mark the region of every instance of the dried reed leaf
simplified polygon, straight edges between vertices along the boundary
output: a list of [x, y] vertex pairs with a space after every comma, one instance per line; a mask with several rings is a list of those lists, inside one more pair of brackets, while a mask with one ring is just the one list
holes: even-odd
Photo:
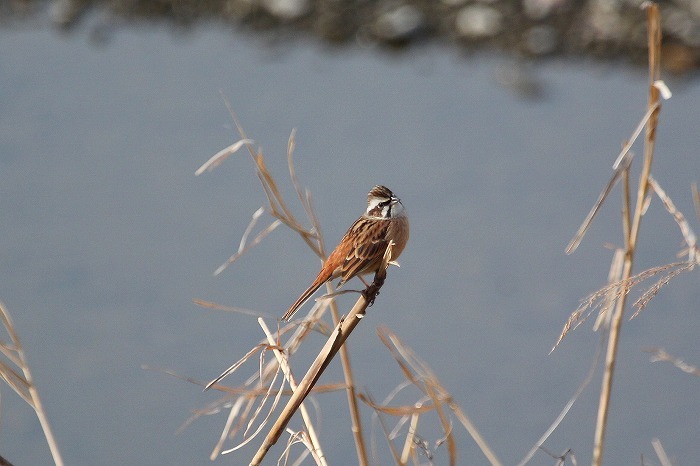
[[248, 360], [253, 355], [267, 347], [267, 344], [258, 344], [246, 353], [246, 354], [217, 377], [206, 385], [204, 389], [205, 391], [209, 389], [223, 379], [229, 375], [234, 372]]
[[215, 270], [214, 275], [218, 275], [229, 266], [244, 254], [261, 242], [264, 238], [278, 227], [282, 223], [279, 219], [274, 221], [264, 229], [248, 244], [246, 244], [247, 235], [250, 231], [249, 230], [257, 219], [254, 217], [249, 226], [246, 230], [240, 244], [239, 249], [236, 253], [229, 257], [229, 259]]
[[210, 460], [214, 461], [221, 451], [223, 449], [223, 445], [231, 430], [231, 428], [240, 411], [241, 406], [246, 399], [242, 397], [238, 397], [229, 411], [229, 414], [225, 423], [224, 427], [216, 444], [210, 455]]
[[[610, 323], [610, 319], [612, 315], [610, 311], [614, 308], [614, 306], [617, 301], [617, 297], [621, 290], [612, 287], [605, 297], [605, 301], [599, 312], [598, 316], [592, 330], [597, 331], [603, 323], [607, 329]], [[608, 284], [618, 282], [621, 278], [624, 260], [624, 250], [618, 247], [615, 251], [609, 272]]]
[[642, 350], [648, 353], [651, 353], [650, 360], [652, 362], [669, 362], [682, 371], [700, 378], [700, 368], [694, 365], [687, 363], [681, 359], [674, 356], [668, 353], [662, 348], [650, 348]]
[[584, 220], [576, 233], [565, 250], [566, 254], [571, 254], [576, 250], [603, 203], [613, 188], [621, 178], [623, 172], [628, 170], [633, 158], [633, 153], [629, 151], [630, 143], [628, 143], [623, 150], [619, 157], [619, 162], [615, 163], [613, 175], [606, 186], [601, 192], [596, 202]]
[[223, 305], [216, 303], [195, 298], [192, 300], [195, 305], [205, 308], [212, 309], [221, 310], [221, 311], [237, 313], [251, 316], [256, 317], [275, 318], [271, 314], [265, 313], [248, 309], [237, 307]]
[[417, 414], [413, 414], [410, 418], [410, 422], [406, 437], [405, 439], [404, 446], [401, 456], [401, 464], [407, 464], [409, 457], [415, 443], [416, 434], [418, 431], [418, 423], [420, 416]]
[[673, 464], [667, 455], [662, 445], [660, 440], [658, 438], [654, 438], [651, 442], [656, 454], [659, 459], [661, 466], [672, 466]]
[[[279, 401], [284, 390], [280, 389], [276, 394], [270, 407], [266, 415], [253, 433], [245, 440], [236, 446], [228, 450], [223, 451], [222, 454], [227, 454], [235, 451], [241, 448], [247, 444], [257, 436], [267, 424]], [[247, 427], [243, 434], [244, 438], [246, 436], [249, 430], [254, 423], [261, 412], [270, 396], [279, 372], [276, 372], [274, 377], [268, 388], [268, 390], [265, 394], [262, 401], [258, 405], [253, 415], [250, 419]], [[285, 382], [283, 380], [281, 388], [283, 388]]]
[[450, 460], [450, 465], [457, 465], [457, 451], [456, 442], [452, 430], [452, 424], [445, 412], [443, 408], [442, 397], [445, 392], [437, 380], [431, 378], [426, 385], [426, 389], [434, 404], [444, 433], [447, 440], [446, 442]]
[[254, 144], [254, 141], [249, 139], [242, 139], [237, 142], [219, 151], [195, 171], [195, 177], [206, 171], [211, 171], [223, 162], [228, 157], [236, 152], [245, 145]]
[[[648, 122], [660, 107], [660, 103], [656, 102], [650, 106], [645, 114], [622, 149], [613, 165], [614, 173], [607, 185], [602, 191], [593, 207], [579, 228], [574, 237], [566, 248], [566, 254], [571, 254], [576, 250], [589, 227], [593, 219], [610, 192], [620, 179], [623, 171], [628, 170], [634, 156], [630, 150], [632, 146], [636, 141]], [[666, 85], [661, 81], [660, 87]]]
[[584, 379], [581, 383], [572, 397], [567, 402], [557, 417], [525, 456], [518, 464], [518, 466], [525, 466], [532, 458], [538, 450], [543, 449], [543, 445], [564, 419], [585, 389], [590, 383], [595, 375], [598, 364], [603, 353], [604, 341], [604, 334], [601, 334], [601, 339], [589, 369]]
[[676, 207], [670, 198], [661, 187], [657, 181], [651, 176], [649, 178], [649, 184], [653, 190], [661, 200], [667, 211], [671, 214], [678, 225], [688, 249], [688, 261], [695, 264], [698, 260], [697, 253], [697, 240], [695, 235], [684, 216]]
[[2, 361], [0, 361], [0, 376], [15, 393], [19, 395], [27, 404], [33, 408], [35, 408], [30, 392], [29, 393], [30, 383], [22, 375]]
[[0, 300], [0, 318], [12, 344], [2, 343], [2, 352], [7, 358], [10, 363], [18, 367], [13, 367], [0, 359], [0, 376], [34, 411], [40, 424], [55, 466], [63, 466], [63, 461], [57, 444], [41, 401], [38, 390], [33, 381], [30, 369], [25, 358], [24, 352], [10, 315], [4, 304]]
[[[384, 437], [387, 441], [388, 446], [395, 463], [401, 465], [401, 456], [393, 442], [391, 440], [391, 433], [386, 424], [381, 412], [375, 410], [373, 417], [372, 430], [374, 430], [375, 420], [378, 421], [384, 434]], [[378, 458], [378, 454], [376, 450], [375, 435], [371, 435], [371, 439], [373, 455]], [[377, 405], [368, 393], [365, 397], [367, 403], [371, 405]]]

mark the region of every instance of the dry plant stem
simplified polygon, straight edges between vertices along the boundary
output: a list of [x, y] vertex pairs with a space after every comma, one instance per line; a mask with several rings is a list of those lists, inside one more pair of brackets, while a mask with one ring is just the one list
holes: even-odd
[[340, 321], [338, 325], [309, 369], [271, 429], [249, 465], [256, 466], [260, 464], [269, 450], [277, 441], [291, 418], [313, 387], [337, 352], [365, 314], [366, 309], [374, 300], [384, 282], [386, 275], [386, 265], [390, 262], [391, 252], [390, 246], [385, 253], [384, 265], [375, 275], [373, 282], [358, 299], [347, 318]]
[[413, 451], [413, 447], [415, 440], [415, 433], [418, 432], [418, 423], [420, 416], [418, 413], [413, 413], [411, 417], [407, 435], [404, 443], [404, 447], [402, 451], [400, 463], [401, 466], [407, 465], [408, 463], [410, 453]]
[[[631, 275], [635, 250], [642, 216], [644, 203], [648, 189], [648, 181], [653, 160], [656, 124], [658, 120], [659, 104], [659, 91], [654, 85], [655, 81], [659, 79], [659, 59], [661, 40], [660, 16], [657, 4], [652, 4], [647, 7], [647, 15], [649, 48], [650, 92], [648, 107], [656, 105], [657, 109], [647, 123], [645, 136], [644, 159], [637, 194], [635, 209], [628, 235], [625, 239], [626, 251], [622, 279], [626, 281]], [[592, 466], [600, 466], [602, 462], [606, 429], [618, 346], [626, 299], [626, 293], [620, 296], [611, 320], [611, 326], [609, 336], [596, 425], [592, 462]]]
[[[15, 353], [11, 359], [14, 362], [20, 367], [24, 375], [24, 384], [28, 393], [28, 397], [18, 391], [11, 385], [17, 392], [34, 409], [43, 431], [53, 459], [56, 466], [61, 466], [64, 464], [56, 441], [52, 431], [38, 392], [34, 384], [30, 370], [25, 358], [21, 344], [9, 314], [2, 302], [0, 302], [0, 313], [2, 317], [3, 324], [7, 331], [14, 347], [11, 352]], [[3, 369], [2, 376], [9, 383], [5, 376], [5, 372]], [[10, 356], [5, 352], [8, 357]]]
[[[360, 412], [358, 407], [353, 375], [347, 345], [342, 345], [339, 351], [346, 387], [346, 391], [349, 409], [351, 417], [351, 428], [355, 443], [358, 461], [358, 466], [368, 466], [368, 457], [363, 434]], [[340, 320], [335, 299], [330, 304], [331, 314], [335, 325], [337, 326]], [[331, 283], [326, 284], [329, 295], [335, 291]]]
[[[262, 318], [259, 318], [258, 321], [266, 336], [269, 344], [273, 348], [273, 352], [292, 390], [297, 390], [297, 385], [286, 359], [277, 347], [277, 342]], [[319, 458], [319, 463], [324, 466], [328, 466], [326, 460], [320, 445], [319, 439], [317, 435], [310, 416], [303, 402], [300, 406], [300, 412], [305, 423], [309, 438], [309, 444], [311, 448], [315, 453], [315, 457]]]

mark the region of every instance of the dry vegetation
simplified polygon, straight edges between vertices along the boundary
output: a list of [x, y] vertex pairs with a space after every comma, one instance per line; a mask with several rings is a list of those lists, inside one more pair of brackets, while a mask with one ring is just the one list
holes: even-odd
[[[257, 319], [262, 332], [260, 342], [211, 382], [188, 381], [222, 393], [219, 399], [195, 412], [183, 427], [201, 416], [226, 413], [223, 430], [211, 454], [212, 460], [222, 454], [233, 452], [262, 436], [261, 444], [250, 465], [260, 464], [272, 445], [287, 431], [286, 447], [278, 460], [283, 464], [299, 464], [310, 456], [317, 465], [328, 465], [306, 398], [309, 394], [340, 390], [346, 391], [358, 465], [373, 465], [360, 415], [360, 404], [370, 409], [385, 438], [390, 454], [397, 465], [431, 463], [435, 448], [446, 448], [451, 466], [457, 464], [456, 428], [463, 427], [479, 447], [490, 464], [499, 465], [499, 460], [464, 412], [432, 371], [388, 328], [378, 328], [378, 335], [402, 372], [404, 380], [397, 381], [396, 389], [379, 403], [366, 393], [358, 393], [345, 341], [362, 318], [383, 284], [391, 257], [391, 246], [384, 257], [384, 266], [345, 317], [340, 317], [334, 298], [338, 294], [329, 283], [326, 297], [317, 301], [304, 318], [282, 325], [277, 321], [273, 332], [261, 316]], [[632, 318], [645, 308], [654, 296], [677, 275], [693, 270], [700, 257], [695, 236], [687, 221], [651, 174], [657, 125], [661, 108], [661, 97], [670, 97], [659, 75], [659, 58], [661, 39], [659, 12], [655, 5], [647, 5], [649, 36], [649, 108], [615, 162], [613, 176], [567, 249], [567, 254], [574, 251], [614, 186], [622, 184], [622, 222], [625, 244], [614, 253], [607, 285], [584, 299], [565, 324], [555, 348], [561, 343], [566, 335], [595, 311], [600, 311], [595, 326], [607, 334], [604, 369], [593, 449], [593, 466], [602, 464], [609, 403], [617, 357], [618, 341], [630, 291], [653, 278], [656, 282], [645, 289], [635, 303]], [[198, 175], [219, 165], [229, 156], [243, 149], [249, 151], [268, 203], [255, 212], [241, 240], [239, 249], [215, 273], [223, 271], [278, 227], [284, 225], [296, 232], [319, 258], [325, 257], [326, 251], [310, 193], [302, 189], [293, 169], [294, 133], [290, 136], [287, 153], [290, 179], [311, 226], [308, 230], [292, 213], [275, 180], [268, 170], [263, 154], [247, 136], [231, 111], [242, 139], [215, 155], [197, 171]], [[687, 247], [681, 252], [687, 260], [659, 266], [636, 274], [632, 272], [642, 218], [654, 196], [658, 197], [680, 228]], [[55, 462], [59, 466], [62, 461], [29, 371], [19, 340], [6, 309], [0, 304], [0, 312], [9, 340], [0, 342], [3, 358], [0, 362], [0, 374], [8, 385], [36, 411]], [[576, 461], [570, 450], [559, 455], [548, 452], [543, 445], [593, 378], [599, 359], [597, 355], [586, 378], [559, 415], [519, 464], [527, 464], [539, 450], [550, 456], [559, 464]], [[311, 331], [327, 335], [327, 342], [303, 378], [297, 382], [289, 361]], [[632, 146], [644, 130], [642, 167], [633, 203], [630, 173], [633, 162]], [[326, 385], [315, 384], [336, 353], [340, 355], [344, 376], [343, 382]], [[653, 360], [670, 362], [686, 373], [700, 376], [698, 368], [657, 348], [649, 350]], [[417, 436], [417, 426], [431, 415], [441, 428], [433, 444]], [[249, 374], [241, 385], [228, 386], [221, 383], [229, 374], [248, 370]], [[392, 401], [410, 388], [417, 394], [411, 404], [393, 405]], [[297, 432], [287, 427], [289, 420], [298, 410], [305, 427]], [[653, 447], [661, 464], [671, 464], [660, 442], [654, 438]], [[253, 311], [229, 308], [205, 301], [194, 301], [201, 306], [240, 311], [247, 315], [256, 315]], [[693, 199], [700, 214], [700, 196], [694, 186]], [[258, 224], [266, 213], [272, 219], [261, 229]], [[372, 451], [379, 449], [372, 435]], [[298, 442], [306, 448], [291, 449]], [[275, 415], [280, 403], [285, 406]], [[328, 313], [332, 322], [323, 319]]]
[[[45, 411], [41, 402], [38, 390], [33, 381], [29, 367], [21, 344], [8, 311], [0, 301], [0, 317], [9, 340], [0, 340], [0, 351], [4, 357], [0, 359], [0, 375], [10, 388], [22, 398], [30, 407], [34, 409], [41, 426], [55, 464], [59, 466], [64, 464], [57, 444], [54, 437]], [[0, 457], [0, 465], [10, 465], [8, 461]]]
[[[390, 329], [380, 328], [378, 334], [405, 377], [381, 403], [366, 394], [356, 392], [345, 340], [358, 323], [383, 283], [386, 273], [385, 267], [362, 294], [347, 317], [340, 318], [333, 297], [338, 294], [328, 284], [328, 294], [311, 308], [306, 317], [283, 326], [272, 334], [263, 318], [257, 318], [264, 335], [258, 345], [205, 387], [222, 392], [223, 397], [194, 416], [223, 411], [228, 413], [225, 425], [211, 457], [235, 451], [266, 431], [260, 447], [249, 464], [258, 466], [286, 429], [288, 435], [286, 447], [278, 460], [285, 464], [291, 461], [297, 465], [310, 455], [318, 466], [328, 464], [304, 399], [310, 394], [331, 390], [346, 390], [358, 465], [374, 464], [368, 453], [358, 402], [373, 410], [373, 419], [380, 427], [391, 455], [397, 465], [420, 464], [426, 460], [431, 464], [435, 448], [446, 448], [451, 466], [457, 463], [457, 447], [454, 434], [454, 419], [466, 430], [491, 464], [500, 465], [498, 458], [433, 372]], [[699, 258], [695, 237], [688, 223], [651, 174], [657, 126], [662, 100], [671, 97], [659, 74], [661, 36], [659, 11], [656, 5], [646, 5], [649, 43], [649, 99], [646, 113], [620, 153], [613, 167], [613, 176], [565, 252], [572, 253], [583, 238], [591, 223], [615, 186], [621, 185], [624, 246], [614, 252], [607, 285], [584, 299], [567, 321], [553, 350], [562, 342], [567, 333], [581, 324], [595, 311], [600, 311], [594, 328], [602, 329], [607, 338], [606, 350], [599, 349], [583, 382], [559, 415], [519, 464], [528, 464], [538, 451], [551, 456], [559, 464], [577, 461], [571, 450], [553, 455], [543, 445], [591, 381], [604, 352], [605, 361], [593, 449], [593, 465], [601, 465], [620, 332], [629, 292], [654, 277], [657, 281], [646, 288], [634, 304], [634, 318], [663, 287], [679, 274], [693, 270]], [[214, 168], [230, 155], [243, 148], [249, 151], [267, 199], [267, 205], [256, 212], [244, 234], [238, 251], [218, 269], [217, 274], [263, 239], [272, 230], [283, 224], [298, 233], [318, 257], [325, 258], [325, 249], [310, 193], [302, 189], [296, 177], [293, 164], [294, 132], [289, 139], [288, 152], [289, 174], [298, 199], [312, 226], [307, 230], [292, 214], [265, 162], [263, 154], [247, 136], [231, 111], [242, 139], [215, 155], [196, 174]], [[642, 218], [654, 196], [658, 197], [679, 226], [687, 247], [682, 252], [686, 260], [660, 266], [632, 275], [633, 265]], [[327, 335], [328, 341], [302, 380], [297, 382], [292, 373], [289, 360], [312, 330]], [[345, 380], [333, 385], [315, 386], [316, 381], [336, 353], [340, 353]], [[633, 202], [630, 174], [634, 160], [632, 147], [643, 132], [642, 168]], [[426, 416], [434, 416], [440, 429], [433, 444], [419, 437], [417, 427]], [[653, 360], [669, 361], [686, 372], [697, 375], [698, 369], [656, 348]], [[222, 379], [236, 371], [249, 370], [252, 364], [252, 373], [243, 384], [233, 387], [222, 385]], [[412, 404], [392, 405], [393, 398], [410, 387], [417, 391]], [[290, 418], [298, 409], [305, 426], [300, 432], [286, 428]], [[264, 212], [273, 220], [248, 241]], [[660, 461], [666, 465], [667, 459], [659, 440], [651, 442]], [[301, 442], [306, 448], [294, 457], [291, 446]], [[286, 395], [290, 397], [279, 414], [274, 414], [278, 405]], [[266, 362], [263, 356], [270, 350], [275, 357]], [[328, 309], [332, 323], [322, 320]], [[226, 449], [224, 445], [230, 438], [235, 445]], [[372, 435], [372, 452], [378, 448]], [[390, 248], [384, 265], [391, 261]], [[700, 206], [698, 195], [694, 188], [695, 201]]]

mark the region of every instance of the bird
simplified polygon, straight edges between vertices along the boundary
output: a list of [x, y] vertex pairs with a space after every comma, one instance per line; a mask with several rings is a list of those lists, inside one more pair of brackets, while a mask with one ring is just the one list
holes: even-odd
[[392, 242], [392, 261], [398, 258], [405, 247], [409, 238], [409, 223], [405, 208], [399, 199], [386, 186], [378, 185], [369, 190], [366, 211], [352, 224], [331, 254], [325, 260], [320, 271], [313, 282], [299, 297], [283, 316], [283, 320], [288, 321], [315, 292], [322, 285], [328, 281], [340, 277], [339, 287], [355, 276], [376, 272], [379, 268], [388, 245]]

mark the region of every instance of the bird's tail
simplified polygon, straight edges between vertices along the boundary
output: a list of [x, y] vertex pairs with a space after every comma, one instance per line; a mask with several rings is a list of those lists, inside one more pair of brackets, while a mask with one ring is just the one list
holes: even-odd
[[316, 291], [325, 281], [317, 278], [311, 285], [308, 289], [304, 291], [301, 295], [283, 316], [282, 319], [286, 321], [290, 320], [292, 317], [298, 310]]

